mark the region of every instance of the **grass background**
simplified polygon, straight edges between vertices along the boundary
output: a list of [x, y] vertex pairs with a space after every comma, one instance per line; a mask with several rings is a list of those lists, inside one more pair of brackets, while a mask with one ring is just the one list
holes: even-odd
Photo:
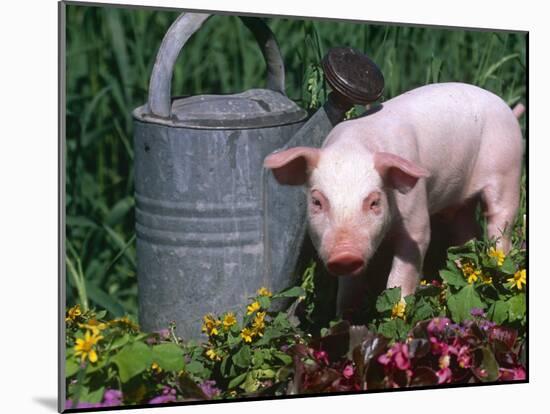
[[[146, 102], [149, 76], [161, 40], [178, 13], [140, 9], [67, 5], [66, 79], [67, 89], [66, 125], [66, 228], [67, 250], [67, 306], [83, 301], [107, 310], [114, 316], [126, 313], [137, 317], [137, 293], [134, 220], [132, 127], [131, 110]], [[277, 37], [286, 65], [287, 96], [308, 108], [313, 100], [307, 89], [307, 81], [320, 59], [331, 46], [350, 46], [364, 51], [380, 66], [386, 81], [384, 100], [410, 89], [430, 82], [457, 81], [475, 84], [495, 92], [512, 105], [519, 101], [526, 102], [526, 35], [513, 33], [390, 26], [341, 22], [270, 18], [266, 21]], [[265, 64], [252, 36], [236, 16], [213, 16], [190, 40], [178, 58], [173, 78], [172, 95], [194, 95], [202, 93], [230, 93], [265, 85]], [[525, 212], [525, 173], [523, 179], [520, 218]]]

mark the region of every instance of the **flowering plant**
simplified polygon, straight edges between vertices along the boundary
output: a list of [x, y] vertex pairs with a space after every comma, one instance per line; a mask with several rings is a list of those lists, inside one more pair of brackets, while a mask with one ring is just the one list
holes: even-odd
[[[106, 311], [81, 310], [79, 304], [67, 310], [66, 318], [66, 351], [67, 407], [80, 408], [135, 404], [160, 404], [183, 401], [350, 391], [446, 384], [525, 380], [526, 376], [525, 363], [526, 316], [525, 297], [526, 278], [524, 249], [514, 248], [507, 256], [491, 242], [473, 240], [462, 246], [449, 249], [446, 268], [440, 271], [438, 279], [421, 283], [415, 294], [402, 298], [400, 288], [384, 290], [376, 299], [363, 324], [353, 325], [346, 321], [334, 321], [321, 330], [310, 329], [319, 309], [320, 296], [315, 264], [306, 269], [301, 285], [276, 294], [262, 287], [241, 311], [205, 315], [202, 324], [203, 342], [185, 341], [177, 337], [174, 323], [161, 332], [143, 333], [129, 317], [105, 320]], [[287, 310], [281, 310], [284, 299], [294, 301]]]

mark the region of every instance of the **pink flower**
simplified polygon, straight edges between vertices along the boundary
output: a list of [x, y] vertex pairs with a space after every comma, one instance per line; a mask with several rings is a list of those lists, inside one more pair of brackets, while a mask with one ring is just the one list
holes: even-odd
[[320, 351], [315, 351], [313, 352], [314, 358], [318, 360], [319, 361], [323, 362], [327, 365], [329, 365], [328, 355], [327, 352], [326, 352], [322, 350], [318, 350]]
[[459, 348], [457, 354], [456, 352], [457, 357], [457, 361], [460, 367], [463, 368], [470, 368], [472, 363], [471, 355], [470, 354], [469, 347], [464, 345]]
[[385, 353], [379, 356], [378, 360], [381, 364], [391, 368], [395, 367], [400, 370], [404, 371], [410, 368], [410, 363], [408, 351], [408, 347], [406, 344], [396, 343]]
[[220, 389], [216, 387], [216, 381], [212, 380], [205, 380], [204, 382], [199, 385], [199, 386], [203, 392], [208, 398], [212, 398], [220, 393]]
[[451, 382], [452, 377], [452, 373], [451, 369], [447, 367], [438, 371], [437, 372], [436, 374], [438, 378], [438, 384], [449, 383]]
[[354, 369], [352, 365], [351, 364], [347, 364], [349, 365], [346, 365], [342, 373], [345, 378], [348, 379], [352, 377], [354, 373]]
[[508, 380], [522, 380], [526, 379], [526, 373], [523, 367], [519, 366], [511, 369], [503, 368], [499, 368], [499, 379], [507, 381]]
[[156, 397], [155, 397], [149, 401], [149, 404], [163, 404], [176, 401], [176, 390], [171, 388], [167, 386], [166, 385], [163, 389], [162, 394]]

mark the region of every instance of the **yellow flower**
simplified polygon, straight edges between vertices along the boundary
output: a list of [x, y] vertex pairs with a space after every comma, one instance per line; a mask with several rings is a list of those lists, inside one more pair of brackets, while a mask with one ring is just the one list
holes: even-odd
[[67, 322], [72, 322], [82, 314], [79, 303], [78, 305], [77, 303], [76, 305], [67, 310], [67, 316], [65, 320]]
[[450, 356], [448, 355], [444, 355], [439, 358], [439, 365], [440, 369], [444, 369], [449, 367], [450, 363]]
[[95, 335], [99, 335], [101, 331], [107, 328], [107, 324], [100, 322], [95, 319], [90, 319], [87, 323], [77, 325], [81, 328], [84, 328], [89, 330]]
[[495, 249], [494, 247], [491, 247], [488, 253], [489, 256], [495, 258], [497, 261], [497, 265], [500, 266], [503, 264], [506, 256], [504, 252], [503, 251], [499, 249]]
[[151, 369], [157, 373], [158, 373], [162, 372], [162, 368], [160, 368], [160, 366], [155, 362], [153, 362], [151, 366]]
[[74, 348], [75, 352], [75, 356], [81, 356], [81, 362], [83, 362], [88, 358], [92, 363], [96, 362], [98, 358], [97, 353], [94, 347], [103, 337], [92, 333], [90, 331], [86, 331], [84, 338], [76, 338], [76, 344]]
[[206, 356], [210, 359], [212, 360], [219, 361], [221, 360], [221, 357], [216, 351], [212, 349], [208, 349], [206, 352]]
[[247, 306], [247, 315], [249, 315], [259, 310], [261, 307], [258, 301], [256, 301], [251, 304]]
[[517, 271], [512, 278], [507, 279], [507, 280], [510, 284], [510, 288], [516, 287], [518, 290], [522, 290], [522, 285], [526, 285], [526, 271], [527, 270], [523, 269]]
[[271, 297], [272, 295], [272, 293], [265, 287], [261, 287], [257, 292], [258, 295], [260, 296], [264, 296]]
[[235, 317], [234, 313], [230, 312], [226, 314], [223, 319], [223, 324], [224, 328], [228, 329], [232, 326], [237, 322]]
[[219, 334], [219, 332], [217, 328], [220, 326], [221, 322], [220, 320], [215, 318], [212, 314], [208, 314], [203, 317], [204, 323], [202, 327], [202, 332], [206, 333], [210, 336], [214, 336]]
[[262, 331], [265, 327], [265, 320], [266, 312], [258, 312], [254, 318], [252, 325], [254, 333], [260, 336], [264, 335], [263, 334]]
[[469, 284], [472, 284], [477, 281], [480, 276], [481, 278], [481, 270], [475, 268], [474, 264], [470, 261], [466, 261], [462, 266], [462, 271]]
[[253, 337], [255, 334], [256, 333], [252, 330], [248, 328], [244, 328], [241, 332], [241, 336], [244, 341], [248, 343], [252, 342]]
[[483, 273], [481, 276], [481, 277], [483, 284], [492, 284], [492, 277], [491, 275], [487, 273]]
[[405, 319], [406, 302], [402, 298], [400, 301], [393, 306], [392, 310], [391, 319], [402, 318], [400, 319]]
[[114, 319], [109, 322], [110, 325], [119, 325], [134, 331], [138, 331], [139, 330], [139, 326], [131, 320], [128, 316], [125, 316], [120, 318]]
[[423, 279], [423, 280], [420, 281], [420, 285], [422, 286], [426, 286], [427, 285], [427, 281]]

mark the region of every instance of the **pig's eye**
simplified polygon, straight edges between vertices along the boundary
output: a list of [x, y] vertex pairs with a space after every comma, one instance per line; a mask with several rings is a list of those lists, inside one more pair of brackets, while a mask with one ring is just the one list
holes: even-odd
[[320, 212], [326, 209], [328, 205], [328, 204], [325, 198], [321, 192], [317, 190], [313, 190], [311, 194], [311, 207], [313, 212], [316, 213]]
[[376, 214], [380, 214], [381, 212], [381, 197], [380, 192], [376, 191], [372, 192], [369, 196], [365, 198], [363, 204], [363, 208], [365, 212], [372, 212]]

